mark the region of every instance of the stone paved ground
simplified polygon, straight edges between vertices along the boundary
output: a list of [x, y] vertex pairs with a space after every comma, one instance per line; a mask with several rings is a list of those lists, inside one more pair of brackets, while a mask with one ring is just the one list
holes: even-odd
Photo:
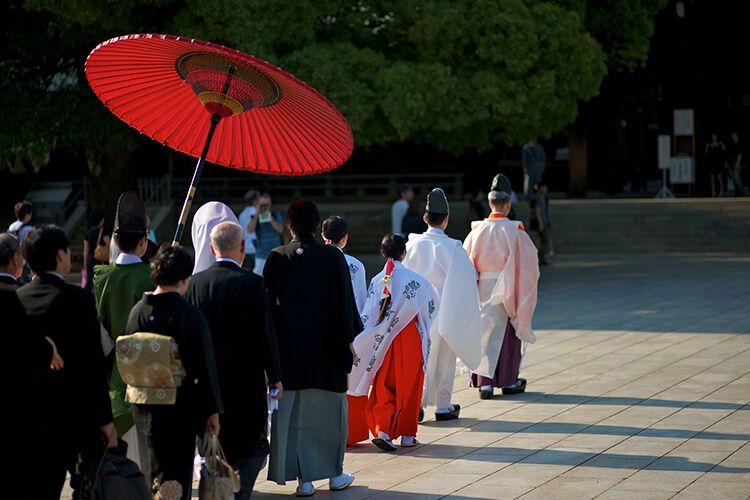
[[[529, 381], [528, 393], [479, 401], [476, 390], [467, 388], [465, 374], [457, 377], [454, 401], [463, 406], [460, 420], [435, 423], [431, 407], [418, 435], [424, 445], [386, 455], [367, 442], [348, 449], [344, 469], [357, 477], [353, 486], [342, 492], [329, 492], [326, 480], [317, 482], [316, 498], [349, 499], [569, 499], [678, 499], [705, 498], [748, 499], [750, 493], [750, 256], [725, 254], [693, 255], [658, 255], [556, 256], [552, 266], [543, 268], [534, 326], [539, 340], [528, 349], [522, 373]], [[272, 499], [292, 496], [296, 485], [279, 486], [266, 480], [262, 470], [253, 499]]]
[[[349, 499], [576, 499], [750, 499], [750, 255], [719, 254], [652, 255], [558, 256], [543, 270], [534, 325], [538, 339], [528, 350], [521, 375], [529, 380], [528, 393], [479, 401], [476, 390], [466, 388], [466, 374], [457, 376], [454, 401], [463, 406], [460, 420], [436, 423], [430, 407], [418, 433], [423, 445], [386, 454], [367, 442], [347, 449], [344, 470], [357, 476], [353, 486], [341, 492], [328, 491], [327, 481], [316, 481], [316, 498]], [[265, 480], [265, 469], [256, 484], [255, 499], [278, 499], [293, 496], [296, 483], [280, 486]]]

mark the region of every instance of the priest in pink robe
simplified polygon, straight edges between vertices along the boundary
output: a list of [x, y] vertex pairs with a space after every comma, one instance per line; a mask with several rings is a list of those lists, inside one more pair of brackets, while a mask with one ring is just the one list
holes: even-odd
[[472, 373], [470, 385], [480, 389], [480, 399], [491, 399], [494, 388], [502, 388], [503, 395], [524, 392], [527, 380], [518, 377], [522, 359], [522, 343], [534, 343], [536, 339], [532, 330], [531, 323], [537, 299], [537, 284], [539, 272], [536, 248], [520, 222], [509, 220], [506, 215], [510, 207], [510, 196], [501, 186], [509, 183], [503, 175], [500, 183], [496, 177], [488, 197], [492, 212], [487, 219], [473, 222], [471, 231], [464, 242], [464, 246], [477, 271], [481, 321], [481, 363]]

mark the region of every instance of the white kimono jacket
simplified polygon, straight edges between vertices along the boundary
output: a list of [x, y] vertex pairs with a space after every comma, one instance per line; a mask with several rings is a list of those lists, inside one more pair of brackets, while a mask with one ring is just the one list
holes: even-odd
[[363, 263], [351, 255], [344, 254], [348, 266], [358, 312], [362, 314], [367, 297], [366, 272]]
[[368, 395], [370, 387], [394, 338], [416, 317], [416, 325], [422, 342], [423, 370], [427, 365], [430, 344], [429, 330], [440, 301], [437, 291], [427, 279], [405, 268], [401, 262], [395, 261], [390, 283], [391, 301], [380, 324], [376, 324], [380, 309], [380, 302], [385, 284], [384, 280], [385, 268], [373, 278], [368, 289], [367, 299], [361, 317], [365, 329], [354, 340], [354, 349], [357, 354], [349, 380], [348, 395], [359, 396]]
[[508, 318], [516, 331], [516, 336], [522, 341], [534, 343], [536, 339], [531, 326], [531, 322], [537, 299], [537, 284], [539, 273], [537, 250], [520, 222], [509, 220], [503, 216], [499, 218], [492, 218], [472, 222], [472, 230], [464, 241], [464, 246], [478, 273], [478, 288], [480, 304], [482, 339], [481, 343], [482, 357], [480, 365], [474, 372], [491, 378], [496, 368], [505, 333]]
[[[480, 342], [481, 338], [479, 302], [475, 269], [460, 241], [448, 237], [442, 230], [431, 228], [422, 234], [411, 234], [406, 247], [407, 253], [404, 262], [405, 267], [427, 278], [436, 288], [440, 295], [442, 305], [430, 330], [432, 342], [436, 342], [438, 337], [442, 337], [458, 357], [474, 372], [479, 366], [481, 357]], [[426, 380], [432, 380], [435, 374], [430, 372], [437, 368], [434, 363], [426, 375]]]

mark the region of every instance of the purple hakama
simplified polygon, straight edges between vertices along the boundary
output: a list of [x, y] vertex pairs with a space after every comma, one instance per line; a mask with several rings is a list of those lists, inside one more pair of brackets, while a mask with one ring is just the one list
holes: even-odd
[[500, 388], [514, 385], [518, 379], [520, 365], [522, 357], [521, 348], [521, 342], [516, 335], [516, 332], [509, 319], [507, 324], [502, 346], [500, 351], [499, 360], [493, 378], [489, 378], [473, 373], [470, 376], [470, 387], [478, 387], [489, 385], [495, 388]]

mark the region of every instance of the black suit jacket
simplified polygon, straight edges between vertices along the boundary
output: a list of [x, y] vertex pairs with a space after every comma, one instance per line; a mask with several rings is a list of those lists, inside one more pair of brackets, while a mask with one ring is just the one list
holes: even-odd
[[348, 384], [347, 374], [351, 371], [353, 359], [349, 345], [363, 328], [356, 306], [348, 268], [344, 255], [338, 248], [317, 243], [312, 235], [294, 237], [290, 244], [279, 247], [270, 252], [263, 271], [272, 311], [284, 378], [284, 389], [299, 390], [315, 388], [339, 393], [346, 392]]
[[0, 290], [14, 290], [19, 288], [20, 284], [14, 279], [8, 276], [0, 276]]
[[30, 335], [49, 336], [54, 341], [65, 364], [61, 372], [46, 368], [41, 377], [35, 381], [30, 411], [31, 416], [44, 431], [44, 446], [58, 446], [73, 454], [80, 451], [99, 434], [98, 427], [113, 421], [108, 392], [108, 387], [93, 294], [79, 287], [64, 283], [62, 279], [52, 274], [41, 274], [29, 283], [17, 289], [16, 294], [27, 315], [25, 331]]
[[210, 328], [225, 413], [221, 415], [222, 444], [230, 462], [242, 457], [252, 449], [267, 422], [266, 377], [273, 383], [282, 380], [280, 360], [267, 296], [262, 278], [250, 272], [242, 270], [232, 262], [216, 262], [208, 269], [193, 276], [184, 298], [203, 312]]

